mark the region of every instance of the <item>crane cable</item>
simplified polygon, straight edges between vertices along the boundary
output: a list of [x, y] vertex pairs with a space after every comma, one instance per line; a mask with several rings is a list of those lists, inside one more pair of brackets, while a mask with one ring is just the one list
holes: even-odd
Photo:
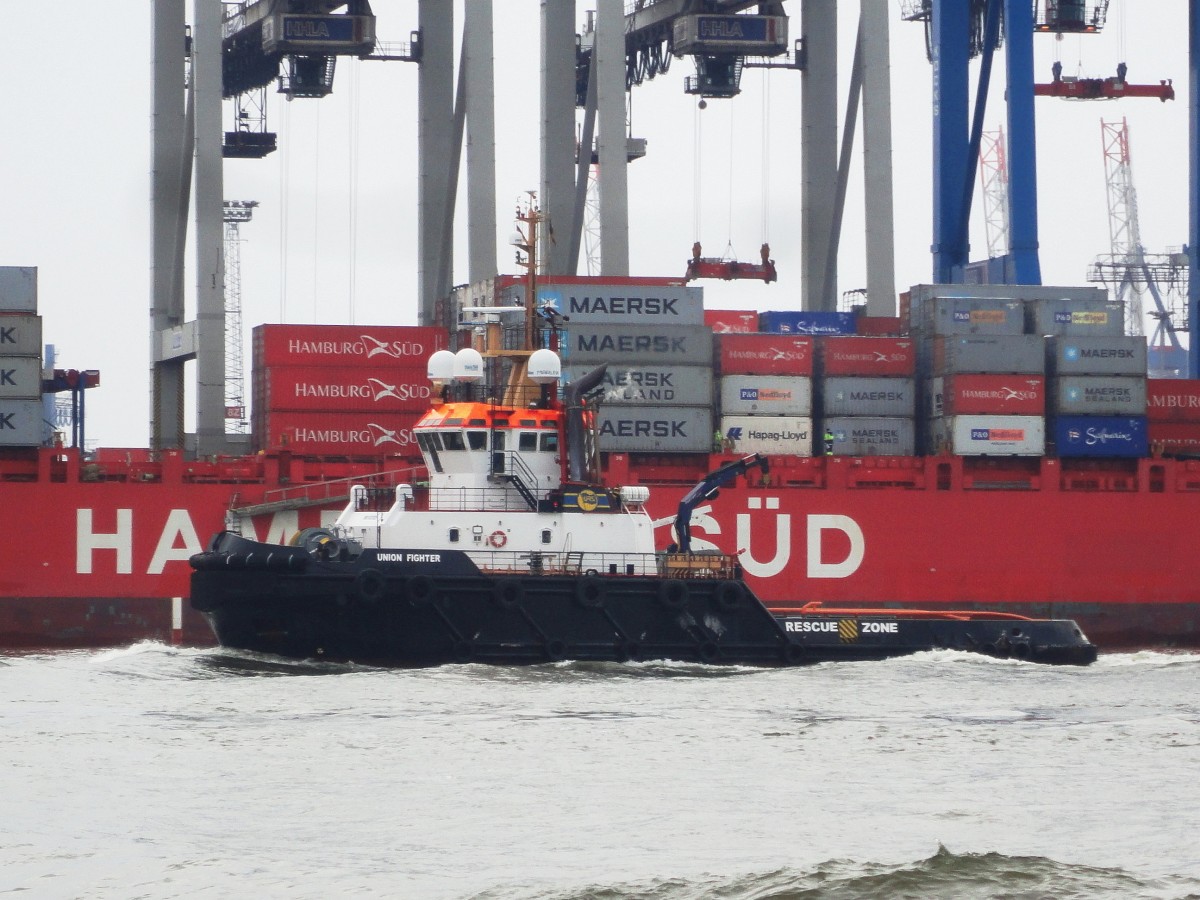
[[[280, 220], [279, 243], [279, 323], [286, 323], [287, 274], [289, 270], [288, 259], [289, 201], [290, 185], [289, 173], [292, 157], [292, 140], [285, 140], [279, 174]], [[291, 128], [290, 116], [291, 104], [284, 102], [283, 107], [283, 134], [290, 136]]]
[[358, 192], [360, 168], [360, 146], [359, 137], [361, 98], [359, 74], [360, 66], [352, 66], [350, 74], [350, 109], [348, 174], [349, 178], [348, 203], [348, 321], [351, 325], [355, 323], [358, 216]]
[[767, 245], [769, 241], [770, 211], [770, 135], [769, 126], [770, 120], [769, 111], [771, 102], [770, 97], [770, 80], [768, 76], [768, 70], [764, 69], [761, 74], [763, 85], [761, 94], [762, 138], [761, 165], [762, 176], [761, 193], [761, 240], [763, 245]]
[[701, 185], [702, 151], [701, 147], [702, 137], [702, 118], [701, 114], [706, 105], [703, 100], [694, 107], [693, 126], [693, 235], [694, 241], [698, 246], [701, 236]]

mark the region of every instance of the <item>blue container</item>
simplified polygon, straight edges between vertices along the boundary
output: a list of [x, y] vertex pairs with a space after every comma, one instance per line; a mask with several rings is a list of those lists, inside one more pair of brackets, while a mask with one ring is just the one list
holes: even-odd
[[1142, 416], [1127, 417], [1115, 416], [1060, 416], [1053, 420], [1051, 431], [1055, 442], [1056, 455], [1060, 457], [1144, 457], [1148, 455], [1148, 444], [1146, 418]]
[[815, 335], [851, 335], [856, 333], [856, 322], [854, 313], [818, 311], [769, 311], [759, 313], [759, 332], [790, 334]]

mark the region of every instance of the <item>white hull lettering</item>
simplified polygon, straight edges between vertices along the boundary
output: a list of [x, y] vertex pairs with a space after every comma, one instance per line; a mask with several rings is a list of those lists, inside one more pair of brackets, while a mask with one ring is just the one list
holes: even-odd
[[[808, 541], [807, 564], [807, 577], [812, 578], [845, 578], [857, 571], [863, 560], [865, 553], [865, 540], [860, 526], [852, 518], [842, 515], [820, 515], [810, 514], [807, 518], [808, 522], [807, 533]], [[839, 562], [825, 562], [821, 557], [822, 535], [825, 530], [840, 530], [849, 538], [850, 548], [845, 559]]]

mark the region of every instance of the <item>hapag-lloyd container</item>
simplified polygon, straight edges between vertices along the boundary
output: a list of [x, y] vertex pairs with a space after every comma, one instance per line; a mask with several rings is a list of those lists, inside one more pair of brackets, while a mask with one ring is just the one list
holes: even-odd
[[1043, 374], [1045, 370], [1045, 338], [1033, 335], [961, 335], [937, 337], [930, 342], [930, 368], [933, 375], [958, 374]]
[[923, 331], [930, 335], [962, 335], [966, 334], [1021, 335], [1024, 331], [1024, 313], [1023, 304], [1017, 300], [984, 299], [955, 296], [933, 298], [924, 304], [920, 326]]
[[1148, 438], [1147, 423], [1144, 416], [1059, 416], [1050, 425], [1055, 454], [1060, 457], [1145, 457], [1148, 452]]
[[932, 416], [979, 415], [1044, 415], [1046, 400], [1045, 377], [1040, 375], [1013, 375], [959, 374], [929, 379], [928, 413]]
[[41, 445], [45, 427], [43, 422], [42, 403], [37, 399], [0, 399], [0, 446], [11, 447], [35, 447]]
[[1092, 298], [1058, 298], [1034, 300], [1025, 304], [1026, 318], [1026, 329], [1030, 334], [1045, 335], [1096, 336], [1121, 336], [1124, 329], [1124, 302], [1108, 299], [1106, 292], [1098, 288], [1102, 295]]
[[767, 333], [810, 335], [852, 335], [856, 333], [855, 317], [852, 313], [823, 311], [766, 311], [759, 314], [759, 331]]
[[0, 357], [41, 357], [42, 349], [42, 316], [18, 313], [0, 315]]
[[1145, 375], [1147, 370], [1147, 345], [1145, 337], [1117, 335], [1117, 336], [1050, 337], [1046, 339], [1046, 359], [1047, 373], [1051, 375]]
[[820, 421], [816, 437], [817, 453], [823, 452], [826, 431], [833, 436], [832, 454], [847, 456], [911, 456], [914, 452], [915, 432], [913, 419], [905, 417], [828, 417]]
[[[618, 364], [608, 366], [600, 385], [603, 389], [602, 403], [628, 405], [658, 404], [684, 406], [710, 406], [713, 399], [712, 370], [706, 366], [639, 366]], [[564, 382], [577, 380], [593, 370], [593, 365], [563, 367]]]
[[597, 415], [599, 431], [599, 448], [603, 451], [634, 451], [707, 452], [712, 449], [714, 432], [712, 407], [640, 406], [601, 406]]
[[427, 360], [434, 352], [447, 347], [447, 334], [443, 329], [429, 326], [377, 326], [268, 324], [254, 327], [252, 341], [252, 360], [255, 369], [279, 366], [367, 366], [385, 370], [400, 368], [419, 370], [424, 376]]
[[723, 334], [715, 337], [721, 375], [813, 375], [814, 346], [812, 337], [774, 334]]
[[0, 399], [26, 399], [39, 400], [42, 395], [42, 372], [40, 357], [8, 357], [0, 356]]
[[1050, 407], [1052, 412], [1061, 415], [1099, 415], [1140, 416], [1146, 414], [1146, 378], [1142, 376], [1061, 376], [1051, 379], [1050, 392]]
[[780, 415], [806, 417], [812, 415], [812, 379], [806, 376], [782, 376], [726, 375], [720, 379], [721, 412], [726, 415]]
[[1045, 420], [1039, 416], [961, 416], [941, 417], [930, 420], [930, 453], [945, 452], [959, 456], [995, 455], [1042, 456], [1045, 449]]
[[822, 416], [858, 416], [897, 417], [913, 416], [915, 412], [915, 380], [911, 378], [883, 377], [827, 377], [820, 382], [818, 407]]
[[37, 267], [0, 266], [0, 312], [37, 313]]
[[758, 315], [757, 311], [705, 309], [703, 323], [716, 334], [739, 333], [753, 333], [758, 331]]
[[330, 456], [374, 457], [400, 454], [412, 455], [418, 452], [412, 430], [424, 412], [394, 412], [383, 414], [355, 412], [267, 411], [255, 419], [255, 444], [259, 450], [287, 449], [295, 453]]
[[1200, 380], [1190, 379], [1148, 379], [1147, 384], [1147, 417], [1153, 421], [1174, 422], [1200, 422]]
[[348, 366], [277, 366], [255, 371], [253, 376], [255, 404], [271, 410], [354, 411], [422, 411], [428, 408], [435, 393], [423, 364], [420, 369], [412, 368]]
[[916, 344], [911, 338], [856, 336], [829, 336], [818, 339], [818, 355], [822, 372], [828, 376], [914, 376], [916, 359]]
[[813, 452], [813, 419], [806, 417], [776, 416], [735, 416], [722, 416], [720, 423], [721, 434], [737, 453], [761, 453], [767, 455], [811, 456]]
[[709, 365], [712, 358], [713, 333], [704, 325], [678, 326], [576, 324], [570, 321], [562, 347], [563, 364], [575, 365], [594, 363], [650, 365]]

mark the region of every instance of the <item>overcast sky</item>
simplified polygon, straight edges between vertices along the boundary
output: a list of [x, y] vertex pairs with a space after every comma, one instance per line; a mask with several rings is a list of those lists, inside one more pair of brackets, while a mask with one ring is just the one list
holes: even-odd
[[[0, 96], [5, 135], [0, 142], [0, 264], [38, 266], [45, 342], [57, 344], [60, 367], [101, 369], [103, 387], [88, 394], [88, 444], [143, 446], [148, 436], [150, 9], [146, 0], [101, 5], [91, 0], [59, 0], [50, 11], [44, 3], [6, 3], [0, 59], [6, 86]], [[279, 134], [280, 150], [262, 161], [228, 161], [225, 198], [260, 202], [254, 221], [242, 228], [243, 307], [247, 342], [253, 325], [265, 322], [416, 324], [416, 65], [342, 60], [331, 98], [290, 102], [271, 92], [268, 125]], [[701, 239], [706, 253], [754, 260], [763, 240], [771, 242], [779, 283], [704, 283], [708, 308], [799, 309], [799, 73], [748, 70], [738, 99], [709, 102], [703, 113], [682, 87], [692, 61], [680, 58], [666, 74], [633, 90], [632, 133], [648, 140], [648, 155], [630, 168], [631, 274], [682, 275], [693, 239]], [[1178, 99], [1085, 103], [1042, 98], [1037, 101], [1041, 267], [1046, 284], [1082, 284], [1093, 258], [1110, 250], [1100, 120], [1128, 119], [1143, 242], [1153, 252], [1184, 244], [1187, 224], [1187, 4], [1182, 0], [1113, 0], [1105, 33], [1087, 37], [1035, 37], [1036, 78], [1046, 82], [1056, 57], [1067, 75], [1108, 77], [1125, 60], [1131, 83], [1174, 79]], [[922, 27], [900, 20], [900, 3], [890, 0], [897, 289], [929, 280], [931, 243], [930, 80]], [[510, 211], [537, 183], [539, 0], [496, 0], [498, 245], [502, 269], [512, 271]], [[857, 167], [847, 200], [838, 282], [841, 291], [865, 286], [861, 169]], [[417, 25], [415, 3], [373, 0], [379, 39], [402, 42]], [[842, 3], [840, 42], [843, 109], [859, 3]], [[1002, 59], [995, 73], [987, 127], [995, 128], [1004, 116]], [[971, 258], [987, 256], [977, 193]], [[459, 228], [456, 281], [465, 280], [465, 231]], [[793, 31], [799, 28], [799, 2], [792, 1]]]

